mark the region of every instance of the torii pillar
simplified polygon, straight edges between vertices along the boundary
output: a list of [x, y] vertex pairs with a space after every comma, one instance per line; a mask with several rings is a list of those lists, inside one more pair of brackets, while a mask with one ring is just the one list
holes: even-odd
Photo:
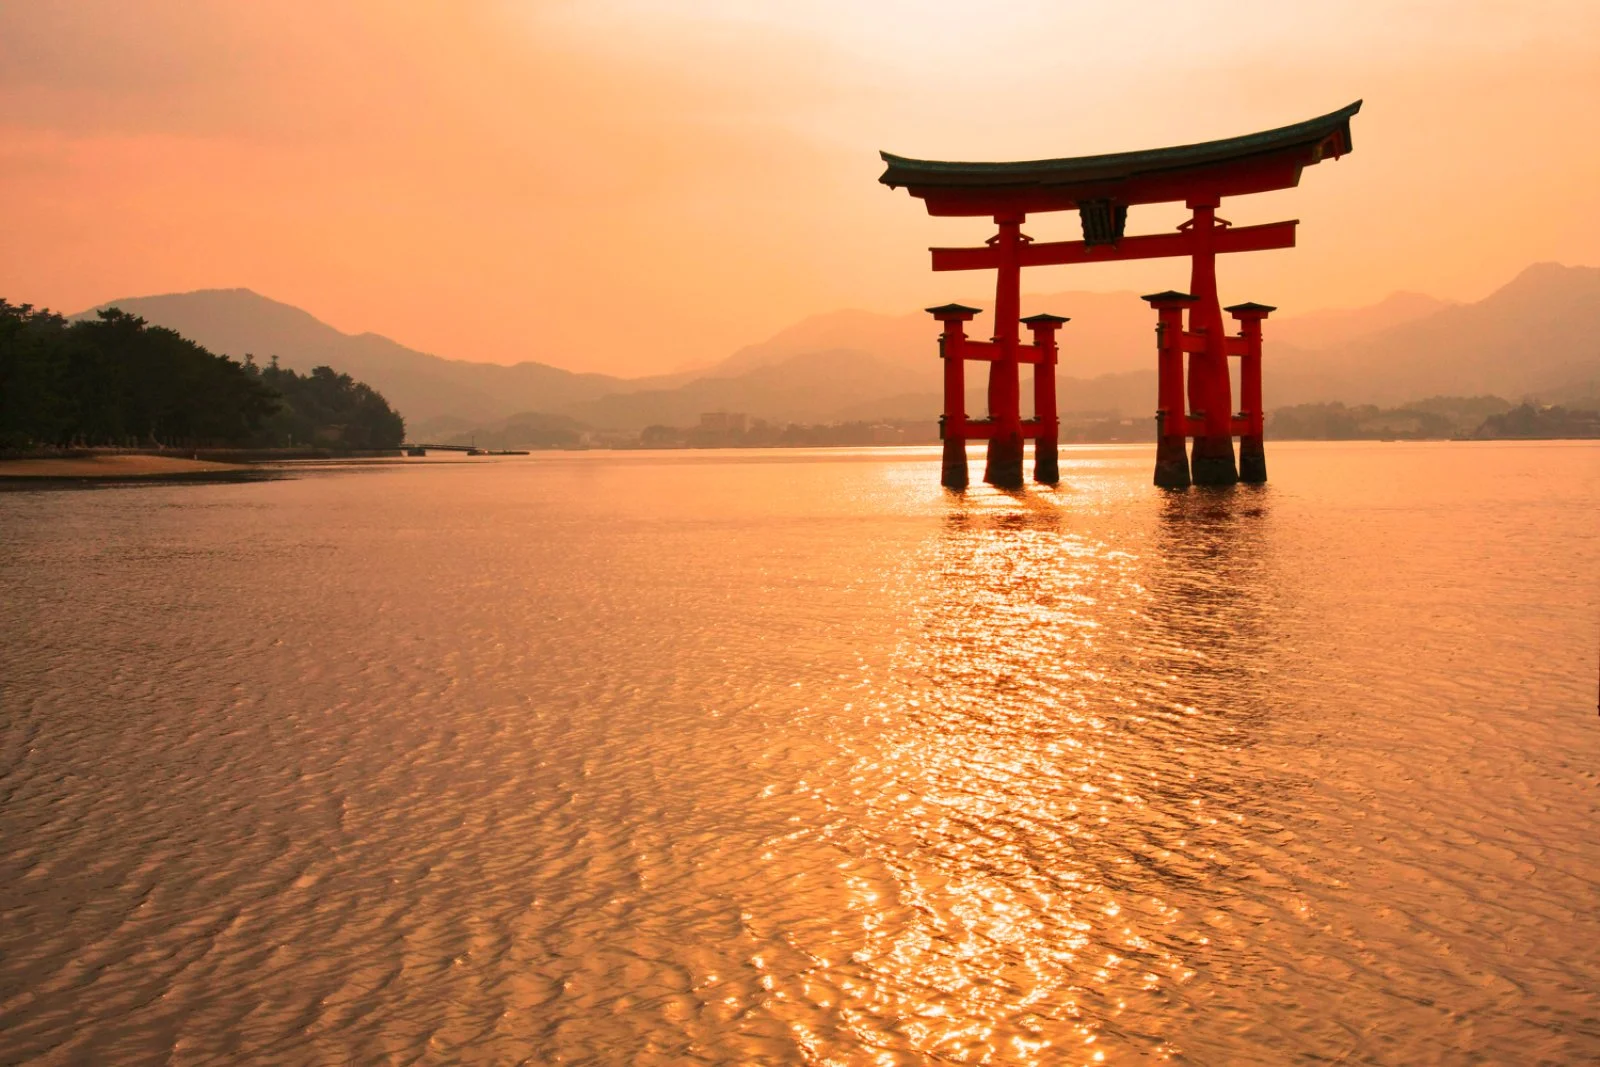
[[1189, 309], [1190, 332], [1200, 336], [1202, 347], [1191, 355], [1187, 382], [1191, 415], [1202, 424], [1194, 438], [1191, 467], [1192, 481], [1200, 485], [1230, 485], [1239, 481], [1232, 444], [1232, 392], [1216, 274], [1216, 236], [1219, 230], [1215, 200], [1189, 201], [1188, 206], [1194, 214], [1185, 227], [1192, 237], [1190, 294], [1195, 298]]
[[1187, 489], [1192, 483], [1187, 447], [1187, 410], [1184, 398], [1183, 365], [1184, 344], [1183, 311], [1197, 299], [1190, 294], [1173, 291], [1167, 291], [1142, 297], [1158, 312], [1157, 336], [1158, 362], [1157, 451], [1154, 484], [1160, 488]]
[[1019, 231], [1024, 216], [995, 216], [999, 231], [989, 244], [997, 253], [996, 300], [992, 358], [988, 391], [988, 406], [991, 423], [983, 481], [1004, 488], [1020, 489], [1023, 485], [1023, 436], [1020, 416], [1019, 331], [1021, 265], [1020, 249], [1029, 239]]
[[965, 385], [964, 364], [965, 324], [982, 310], [954, 303], [925, 309], [944, 326], [939, 340], [940, 356], [944, 364], [944, 413], [940, 421], [940, 431], [943, 444], [941, 483], [946, 489], [965, 490], [969, 484], [966, 451], [968, 428], [965, 406]]
[[1262, 323], [1276, 307], [1251, 302], [1230, 306], [1225, 309], [1241, 325], [1240, 340], [1241, 418], [1245, 424], [1240, 428], [1239, 478], [1242, 482], [1259, 484], [1268, 481], [1264, 452], [1264, 414], [1262, 394]]
[[1034, 420], [1035, 458], [1033, 481], [1053, 486], [1059, 483], [1059, 416], [1057, 406], [1056, 369], [1060, 352], [1054, 336], [1059, 327], [1070, 321], [1070, 317], [1041, 313], [1019, 320], [1030, 329], [1033, 339], [1032, 348], [1036, 357], [1034, 365]]

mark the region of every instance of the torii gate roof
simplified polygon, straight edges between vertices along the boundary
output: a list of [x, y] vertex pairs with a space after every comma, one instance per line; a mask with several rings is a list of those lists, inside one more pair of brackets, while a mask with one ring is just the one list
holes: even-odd
[[1350, 120], [1361, 108], [1361, 100], [1339, 110], [1290, 126], [1216, 141], [1130, 152], [1019, 162], [954, 162], [910, 159], [880, 152], [888, 166], [879, 182], [894, 188], [902, 187], [925, 202], [931, 215], [980, 215], [1074, 209], [1083, 201], [1108, 201], [1119, 205], [1210, 199], [1296, 186], [1302, 167], [1352, 151]]

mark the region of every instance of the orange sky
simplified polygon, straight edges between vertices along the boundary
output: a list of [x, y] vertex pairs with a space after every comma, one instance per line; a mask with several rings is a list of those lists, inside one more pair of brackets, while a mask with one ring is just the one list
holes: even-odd
[[[1222, 214], [1240, 224], [1302, 218], [1297, 250], [1230, 257], [1222, 268], [1223, 297], [1273, 302], [1288, 312], [1371, 302], [1398, 288], [1474, 300], [1534, 261], [1600, 264], [1600, 4], [1590, 0], [1397, 0], [1090, 3], [926, 0], [435, 0], [0, 0], [0, 296], [71, 311], [119, 296], [241, 285], [299, 306], [346, 331], [372, 330], [442, 356], [638, 374], [712, 361], [807, 314], [852, 306], [897, 312], [985, 291], [988, 276], [931, 275], [925, 247], [982, 240], [983, 220], [933, 220], [908, 195], [879, 187], [877, 149], [938, 158], [1040, 158], [1190, 142], [1288, 124], [1365, 97], [1351, 157], [1307, 169], [1300, 189], [1224, 203]], [[1029, 271], [1028, 291], [1183, 287], [1184, 264], [1153, 262]], [[1075, 213], [1032, 220], [1026, 230], [1041, 239], [1077, 236]], [[1176, 218], [1165, 208], [1134, 208], [1129, 232], [1166, 229]]]

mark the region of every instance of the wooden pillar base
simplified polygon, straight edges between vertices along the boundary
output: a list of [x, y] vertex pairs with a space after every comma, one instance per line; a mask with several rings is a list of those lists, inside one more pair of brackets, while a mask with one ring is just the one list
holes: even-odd
[[968, 487], [969, 481], [967, 458], [964, 439], [946, 436], [943, 445], [941, 485], [949, 489], [964, 490]]
[[1185, 438], [1176, 436], [1158, 437], [1158, 443], [1154, 479], [1154, 484], [1158, 487], [1170, 489], [1186, 489], [1191, 485], [1190, 468]]
[[1060, 484], [1059, 472], [1058, 442], [1054, 439], [1040, 439], [1036, 441], [1033, 480], [1042, 484], [1053, 485]]
[[1265, 460], [1263, 438], [1258, 436], [1245, 436], [1240, 438], [1239, 459], [1239, 480], [1246, 483], [1263, 484], [1268, 480]]
[[1023, 487], [1023, 439], [1019, 427], [1010, 433], [998, 434], [989, 440], [984, 480], [989, 484], [1005, 489], [1019, 489]]
[[1192, 481], [1196, 485], [1223, 486], [1237, 484], [1239, 477], [1230, 436], [1199, 436], [1194, 439], [1191, 463]]

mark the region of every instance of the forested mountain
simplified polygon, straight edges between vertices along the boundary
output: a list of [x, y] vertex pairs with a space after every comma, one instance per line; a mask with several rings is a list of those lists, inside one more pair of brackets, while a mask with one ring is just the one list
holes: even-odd
[[395, 448], [404, 437], [404, 423], [376, 391], [324, 366], [303, 377], [275, 363], [264, 368], [216, 355], [177, 332], [113, 308], [86, 320], [70, 321], [59, 315], [0, 300], [0, 448], [22, 449], [53, 446], [275, 446], [315, 443], [351, 448]]
[[326, 366], [317, 366], [306, 376], [281, 366], [275, 357], [263, 368], [247, 357], [244, 368], [279, 399], [276, 409], [267, 419], [256, 441], [274, 446], [315, 445], [354, 450], [377, 450], [397, 448], [405, 438], [405, 422], [400, 414], [391, 409], [383, 396], [366, 384]]
[[[306, 374], [319, 365], [333, 366], [376, 388], [415, 425], [443, 415], [484, 422], [522, 411], [555, 409], [611, 393], [650, 385], [649, 379], [632, 382], [600, 374], [578, 374], [533, 361], [510, 366], [445, 359], [417, 351], [375, 333], [345, 334], [302, 310], [244, 289], [214, 289], [185, 293], [120, 299], [100, 307], [114, 306], [180, 332], [212, 351], [240, 360], [251, 354], [260, 362], [277, 355], [281, 366]], [[92, 317], [97, 308], [74, 317]]]

